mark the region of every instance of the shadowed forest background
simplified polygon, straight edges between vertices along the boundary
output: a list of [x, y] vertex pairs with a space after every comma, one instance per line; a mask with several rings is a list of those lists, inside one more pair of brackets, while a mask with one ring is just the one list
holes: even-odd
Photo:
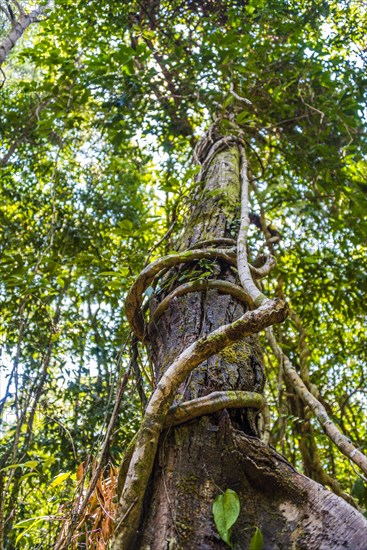
[[[251, 183], [249, 248], [271, 253], [278, 263], [261, 284], [266, 295], [286, 298], [291, 312], [283, 324], [274, 326], [277, 341], [311, 394], [320, 402], [335, 425], [361, 453], [367, 454], [366, 396], [367, 358], [366, 325], [367, 274], [366, 3], [361, 1], [291, 0], [134, 1], [128, 2], [66, 1], [43, 3], [0, 0], [0, 232], [1, 361], [0, 370], [0, 548], [52, 549], [75, 504], [81, 501], [96, 470], [98, 479], [72, 539], [75, 548], [107, 548], [116, 512], [117, 470], [140, 423], [156, 379], [149, 353], [133, 339], [124, 308], [125, 295], [142, 269], [150, 262], [175, 251], [192, 208], [199, 170], [192, 153], [202, 135], [215, 122], [224, 137], [237, 132], [245, 141]], [[367, 475], [326, 436], [311, 407], [299, 397], [262, 332], [260, 338], [266, 377], [265, 393], [270, 415], [268, 442], [302, 473], [336, 493], [365, 515], [367, 508]], [[211, 264], [201, 259], [190, 273], [190, 281], [209, 281], [214, 277]], [[146, 306], [155, 289], [151, 286], [145, 292]], [[235, 219], [232, 229], [235, 236], [239, 227]]]

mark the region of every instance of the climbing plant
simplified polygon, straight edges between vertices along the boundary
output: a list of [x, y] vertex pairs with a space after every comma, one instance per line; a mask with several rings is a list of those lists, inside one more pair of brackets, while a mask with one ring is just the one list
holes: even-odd
[[[142, 338], [141, 310], [148, 307], [158, 271], [182, 260], [176, 249], [192, 207], [192, 198], [210, 163], [204, 164], [198, 141], [213, 124], [219, 125], [222, 137], [243, 147], [250, 182], [248, 248], [276, 258], [262, 282], [262, 294], [288, 302], [289, 317], [270, 334], [261, 333], [267, 380], [265, 395], [269, 409], [268, 440], [295, 466], [365, 511], [365, 473], [351, 459], [366, 451], [365, 395], [366, 201], [365, 59], [366, 17], [362, 2], [260, 0], [197, 2], [61, 2], [50, 3], [1, 2], [0, 19], [1, 101], [0, 123], [1, 207], [1, 339], [2, 345], [0, 490], [2, 498], [0, 539], [6, 548], [51, 546], [62, 531], [76, 535], [68, 514], [81, 498], [85, 505], [83, 534], [93, 529], [96, 511], [85, 496], [92, 483], [105, 483], [124, 456], [132, 456], [130, 441], [141, 424], [142, 412], [154, 386], [154, 374], [143, 345], [132, 339], [129, 322]], [[207, 246], [180, 253], [198, 255], [197, 274], [179, 282], [187, 290], [220, 289], [211, 258], [221, 252], [233, 264], [235, 243], [225, 246]], [[236, 291], [243, 301], [251, 302], [245, 287]], [[346, 458], [337, 448], [346, 445], [343, 435], [350, 440]], [[147, 263], [144, 273], [152, 272], [153, 279], [136, 279]], [[338, 429], [340, 435], [325, 436], [329, 426]], [[241, 226], [233, 221], [233, 237]]]

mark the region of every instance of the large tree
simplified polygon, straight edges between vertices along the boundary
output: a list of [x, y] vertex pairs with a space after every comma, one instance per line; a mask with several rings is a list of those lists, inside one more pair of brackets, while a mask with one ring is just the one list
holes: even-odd
[[[222, 136], [215, 125], [199, 143], [195, 155], [202, 167], [198, 179], [190, 218], [184, 225], [179, 241], [180, 253], [157, 260], [146, 268], [131, 289], [126, 302], [127, 314], [134, 332], [147, 346], [151, 355], [157, 382], [132, 449], [125, 458], [120, 473], [119, 510], [113, 549], [144, 548], [221, 548], [233, 544], [235, 548], [248, 548], [254, 525], [261, 533], [265, 548], [364, 548], [367, 529], [367, 521], [347, 503], [296, 472], [281, 456], [258, 439], [257, 413], [266, 405], [260, 399], [265, 383], [263, 359], [256, 334], [267, 327], [270, 344], [281, 363], [286, 382], [304, 405], [312, 407], [326, 432], [343, 452], [367, 472], [367, 460], [332, 423], [323, 407], [308, 388], [276, 343], [270, 326], [285, 320], [288, 306], [282, 299], [273, 300], [266, 297], [253, 281], [268, 276], [274, 266], [274, 258], [263, 254], [256, 258], [253, 266], [248, 262], [247, 237], [250, 223], [248, 167], [243, 139], [237, 135]], [[150, 302], [150, 324], [145, 326], [140, 310], [144, 291], [154, 280], [156, 293]], [[240, 511], [240, 515], [231, 539], [232, 524]], [[146, 490], [151, 474], [153, 478], [148, 496]], [[240, 219], [239, 229], [234, 229], [238, 215]], [[237, 240], [237, 258], [232, 249]], [[274, 238], [270, 237], [267, 243], [270, 249]], [[224, 492], [215, 502], [218, 490]], [[166, 269], [179, 263], [180, 268]], [[223, 414], [212, 414], [226, 408]]]
[[[0, 399], [5, 422], [0, 487], [5, 495], [0, 516], [8, 546], [51, 547], [58, 531], [58, 546], [76, 544], [81, 536], [100, 543], [112, 533], [112, 515], [118, 513], [117, 545], [131, 545], [139, 527], [138, 546], [226, 546], [214, 525], [212, 502], [223, 492], [230, 504], [241, 502], [241, 515], [233, 529], [233, 542], [243, 547], [259, 527], [267, 545], [358, 546], [364, 519], [340, 499], [293, 471], [274, 449], [310, 478], [326, 486], [363, 512], [366, 506], [365, 469], [365, 350], [363, 322], [366, 290], [365, 73], [365, 15], [360, 2], [253, 0], [246, 2], [132, 2], [128, 4], [60, 1], [48, 6], [47, 17], [34, 23], [4, 54], [1, 116], [2, 280], [5, 387]], [[13, 6], [27, 14], [35, 6], [10, 2], [3, 6], [2, 44], [9, 44]], [[110, 489], [122, 456], [120, 509], [116, 512]], [[332, 509], [324, 524], [314, 517]], [[135, 284], [130, 286], [146, 263], [152, 261]], [[125, 315], [121, 302], [129, 288]], [[128, 445], [140, 422], [138, 438]], [[139, 397], [145, 416], [139, 420]], [[78, 481], [74, 499], [73, 475]], [[248, 189], [241, 199], [240, 186]]]

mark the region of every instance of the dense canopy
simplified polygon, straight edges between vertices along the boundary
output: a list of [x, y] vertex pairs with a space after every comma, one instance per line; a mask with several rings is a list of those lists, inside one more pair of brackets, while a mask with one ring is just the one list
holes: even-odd
[[[192, 158], [193, 148], [205, 130], [215, 121], [224, 135], [239, 130], [245, 141], [252, 181], [250, 245], [259, 248], [267, 236], [278, 266], [264, 281], [265, 290], [287, 299], [292, 311], [288, 320], [275, 330], [285, 352], [340, 429], [358, 449], [367, 454], [366, 395], [367, 361], [366, 329], [367, 271], [366, 6], [359, 0], [249, 0], [97, 2], [63, 0], [39, 4], [9, 0], [0, 3], [1, 104], [0, 119], [1, 322], [0, 453], [1, 535], [7, 548], [51, 548], [85, 473], [87, 486], [92, 470], [102, 460], [104, 477], [110, 480], [139, 424], [152, 383], [151, 366], [142, 346], [129, 374], [131, 338], [123, 307], [127, 290], [146, 263], [173, 250], [189, 208], [197, 168]], [[356, 466], [336, 449], [307, 408], [284, 381], [276, 359], [263, 338], [267, 378], [266, 395], [271, 411], [270, 443], [301, 471], [351, 500], [365, 513], [367, 506], [367, 482]], [[36, 8], [38, 14], [8, 49], [8, 39], [15, 26]], [[122, 381], [121, 404], [101, 457], [102, 445]], [[81, 530], [100, 526], [92, 508], [90, 521]], [[211, 277], [201, 270], [198, 277]]]

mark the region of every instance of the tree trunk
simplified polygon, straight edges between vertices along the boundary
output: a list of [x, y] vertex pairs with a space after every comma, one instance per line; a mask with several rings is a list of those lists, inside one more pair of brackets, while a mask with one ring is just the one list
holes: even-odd
[[46, 6], [44, 5], [35, 7], [29, 14], [23, 12], [18, 20], [14, 22], [11, 30], [7, 36], [3, 40], [0, 44], [0, 67], [4, 62], [7, 56], [11, 50], [24, 33], [27, 28], [33, 23], [37, 21], [39, 17], [43, 14]]
[[[199, 549], [229, 548], [220, 538], [213, 520], [212, 507], [215, 497], [228, 488], [237, 491], [241, 506], [240, 516], [233, 528], [232, 540], [235, 549], [247, 549], [256, 526], [262, 530], [265, 549], [349, 548], [354, 550], [366, 548], [367, 523], [363, 516], [341, 499], [311, 480], [299, 474], [277, 452], [258, 440], [258, 411], [254, 409], [231, 409], [196, 419], [162, 433], [151, 482], [145, 501], [141, 524], [135, 545], [137, 549]], [[149, 330], [148, 347], [158, 379], [178, 354], [199, 338], [243, 315], [246, 306], [230, 296], [209, 288], [202, 292], [195, 292], [174, 298], [165, 312]], [[240, 191], [240, 160], [238, 146], [234, 142], [214, 156], [205, 175], [205, 183], [195, 198], [195, 206], [181, 238], [180, 249], [185, 249], [204, 240], [236, 238]], [[176, 403], [197, 398], [218, 390], [244, 390], [262, 393], [265, 381], [261, 349], [256, 336], [251, 336], [213, 356], [196, 368], [177, 394]], [[159, 283], [160, 287], [151, 302], [152, 314], [165, 295], [181, 284], [199, 277], [225, 280], [237, 283], [237, 272], [223, 261], [199, 261], [171, 269]]]

